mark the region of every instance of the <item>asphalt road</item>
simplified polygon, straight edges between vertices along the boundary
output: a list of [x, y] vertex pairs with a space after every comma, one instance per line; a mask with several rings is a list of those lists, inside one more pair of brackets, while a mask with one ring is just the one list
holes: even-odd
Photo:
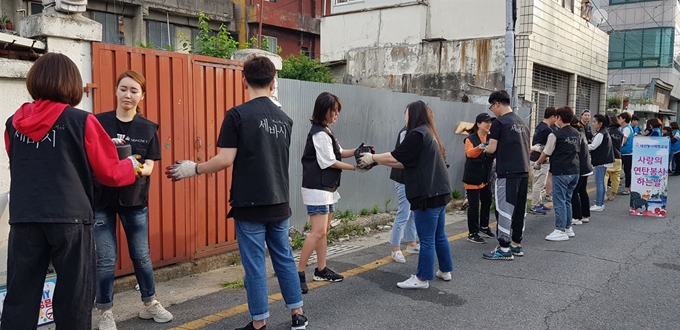
[[[628, 196], [617, 196], [615, 201], [607, 202], [605, 211], [593, 214], [590, 223], [575, 227], [576, 237], [565, 242], [548, 242], [543, 238], [554, 229], [554, 212], [544, 216], [528, 215], [523, 246], [526, 255], [513, 261], [490, 261], [481, 258], [482, 253], [493, 248], [493, 243], [481, 245], [469, 243], [463, 237], [467, 230], [464, 221], [446, 227], [449, 236], [462, 237], [451, 241], [454, 264], [453, 281], [432, 280], [429, 289], [409, 291], [397, 288], [396, 284], [415, 272], [418, 256], [407, 256], [407, 263], [384, 262], [389, 254], [389, 244], [385, 244], [332, 258], [328, 264], [337, 271], [352, 270], [356, 275], [346, 277], [345, 281], [317, 287], [304, 296], [306, 313], [310, 321], [308, 329], [350, 330], [361, 329], [680, 329], [680, 266], [678, 240], [680, 225], [676, 219], [680, 214], [680, 193], [671, 193], [668, 199], [669, 209], [667, 218], [648, 218], [628, 216]], [[118, 323], [118, 329], [232, 329], [246, 325], [250, 318], [242, 305], [246, 302], [244, 289], [227, 289], [167, 308], [176, 316], [170, 324], [160, 324], [134, 319]], [[290, 316], [279, 298], [270, 305], [269, 329], [290, 329]], [[672, 177], [668, 186], [674, 189], [680, 182], [680, 178]], [[273, 278], [269, 287], [272, 295], [279, 291]]]

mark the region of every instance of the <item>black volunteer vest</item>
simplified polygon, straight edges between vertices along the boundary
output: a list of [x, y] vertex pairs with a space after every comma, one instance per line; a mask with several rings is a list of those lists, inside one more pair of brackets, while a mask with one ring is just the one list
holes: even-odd
[[[238, 112], [241, 118], [240, 125], [238, 151], [233, 167], [231, 194], [230, 203], [232, 207], [244, 207], [280, 204], [289, 202], [289, 153], [293, 123], [292, 119], [272, 103], [272, 107], [254, 107], [246, 103], [229, 110]], [[262, 189], [263, 185], [268, 189]]]
[[[393, 168], [392, 168], [390, 174], [390, 179], [398, 183], [404, 184], [403, 169]], [[405, 133], [407, 127], [403, 127], [399, 132], [397, 136], [396, 144], [395, 145], [395, 150], [401, 143], [401, 137], [402, 133]]]
[[11, 176], [10, 191], [11, 197], [9, 203], [10, 224], [25, 223], [50, 223], [91, 224], [93, 220], [93, 176], [85, 148], [85, 125], [89, 113], [72, 107], [66, 107], [51, 129], [41, 141], [34, 141], [18, 132], [12, 125], [13, 116], [6, 121], [6, 131], [10, 139], [9, 160]]
[[[132, 185], [121, 187], [107, 187], [96, 181], [95, 182], [95, 210], [101, 210], [110, 208], [114, 210], [119, 207], [129, 208], [133, 208], [137, 207], [142, 208], [148, 206], [148, 198], [150, 182], [150, 176], [142, 176], [135, 181]], [[142, 159], [139, 161], [143, 163], [147, 155], [147, 149], [158, 128], [157, 124], [137, 114], [132, 121], [129, 129], [124, 139], [126, 144], [132, 145], [132, 155], [140, 155]], [[117, 138], [117, 126], [116, 111], [114, 110], [95, 115], [104, 129], [111, 138]]]
[[582, 144], [582, 136], [580, 132], [571, 126], [568, 125], [553, 132], [556, 138], [555, 148], [551, 156], [550, 171], [554, 176], [580, 174], [580, 167], [579, 154]]
[[410, 167], [404, 168], [404, 180], [406, 196], [411, 204], [433, 197], [451, 193], [450, 185], [446, 166], [437, 141], [426, 126], [422, 125], [412, 130], [423, 134], [423, 144], [420, 151], [413, 151], [418, 153], [418, 161], [416, 167]]
[[614, 159], [621, 159], [622, 154], [621, 152], [621, 148], [623, 140], [624, 135], [623, 134], [618, 128], [609, 128], [608, 131], [609, 132], [612, 143], [612, 150], [614, 155]]
[[342, 160], [341, 151], [336, 139], [330, 130], [320, 125], [313, 124], [308, 134], [305, 147], [302, 158], [303, 174], [302, 188], [322, 190], [332, 192], [336, 191], [340, 184], [341, 174], [342, 170], [333, 168], [321, 169], [317, 161], [317, 157], [312, 138], [316, 133], [323, 132], [331, 137], [333, 150], [336, 160]]
[[581, 138], [581, 147], [579, 151], [580, 175], [582, 176], [593, 172], [593, 168], [591, 163], [590, 152], [588, 148], [587, 138], [583, 132], [579, 131]]
[[[492, 165], [494, 157], [484, 152], [480, 156], [473, 158], [466, 157], [464, 169], [463, 180], [464, 183], [474, 185], [479, 185], [483, 183], [488, 183], [492, 175]], [[466, 139], [470, 140], [473, 146], [477, 146], [482, 143], [477, 133], [471, 133]]]
[[598, 166], [613, 163], [614, 159], [614, 154], [612, 146], [612, 142], [609, 134], [606, 128], [602, 127], [597, 133], [599, 133], [603, 135], [602, 143], [596, 149], [591, 151], [591, 158], [593, 166]]

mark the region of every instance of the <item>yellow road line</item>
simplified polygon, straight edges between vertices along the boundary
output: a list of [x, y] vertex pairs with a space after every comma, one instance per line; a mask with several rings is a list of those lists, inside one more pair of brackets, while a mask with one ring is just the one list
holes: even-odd
[[[199, 329], [226, 318], [248, 312], [248, 305], [245, 303], [214, 314], [208, 315], [199, 319], [168, 329], [171, 330], [190, 330]], [[382, 258], [346, 271], [341, 273], [345, 278], [352, 277], [375, 269], [389, 263], [394, 262], [391, 256]], [[330, 282], [324, 282], [314, 282], [308, 283], [309, 290], [311, 290], [330, 284]], [[270, 304], [283, 299], [281, 293], [271, 294], [268, 298]], [[467, 232], [463, 232], [449, 237], [448, 240], [451, 242], [467, 237]], [[489, 227], [494, 228], [497, 224], [493, 223]], [[404, 251], [404, 255], [408, 255], [410, 254]]]

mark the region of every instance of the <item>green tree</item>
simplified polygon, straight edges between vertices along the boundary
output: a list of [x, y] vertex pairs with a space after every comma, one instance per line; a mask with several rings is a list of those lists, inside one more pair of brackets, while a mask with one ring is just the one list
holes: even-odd
[[283, 78], [307, 81], [327, 83], [333, 83], [333, 77], [329, 68], [321, 64], [318, 60], [312, 59], [307, 56], [301, 51], [298, 56], [291, 55], [283, 60], [282, 69], [279, 73], [279, 77]]
[[220, 24], [219, 30], [215, 33], [209, 26], [209, 18], [202, 11], [199, 15], [199, 31], [196, 37], [195, 44], [192, 45], [191, 41], [186, 39], [182, 42], [183, 48], [195, 54], [204, 55], [214, 57], [229, 59], [233, 53], [239, 49], [239, 43], [231, 35], [224, 24]]

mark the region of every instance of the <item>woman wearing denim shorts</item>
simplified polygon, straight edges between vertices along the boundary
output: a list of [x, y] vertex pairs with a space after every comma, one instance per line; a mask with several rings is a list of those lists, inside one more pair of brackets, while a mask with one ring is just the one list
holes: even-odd
[[328, 126], [337, 121], [341, 106], [339, 98], [331, 93], [323, 92], [317, 97], [311, 120], [312, 126], [308, 135], [302, 159], [303, 170], [302, 197], [303, 202], [307, 207], [307, 212], [310, 218], [311, 231], [305, 240], [298, 265], [298, 272], [300, 280], [302, 293], [307, 293], [308, 289], [305, 276], [305, 269], [312, 252], [316, 251], [317, 257], [317, 267], [314, 272], [314, 281], [321, 281], [340, 282], [345, 278], [326, 266], [327, 244], [326, 236], [333, 218], [334, 204], [339, 200], [340, 196], [337, 191], [340, 184], [341, 171], [348, 170], [366, 171], [357, 168], [353, 165], [342, 162], [341, 159], [354, 156], [355, 149], [343, 150]]

